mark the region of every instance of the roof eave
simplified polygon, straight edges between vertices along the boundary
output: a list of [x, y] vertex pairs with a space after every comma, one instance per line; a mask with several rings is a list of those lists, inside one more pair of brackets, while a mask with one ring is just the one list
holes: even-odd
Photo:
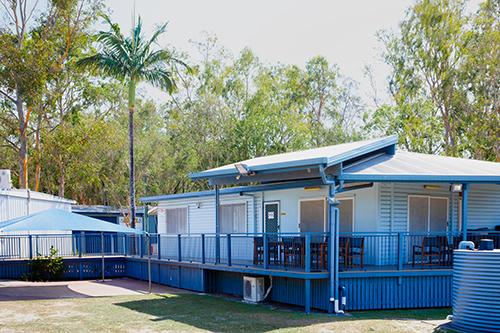
[[477, 183], [500, 184], [500, 176], [465, 175], [420, 175], [402, 174], [398, 175], [394, 174], [354, 174], [344, 173], [339, 178], [339, 180], [352, 181], [363, 181], [386, 182], [430, 182], [453, 183]]

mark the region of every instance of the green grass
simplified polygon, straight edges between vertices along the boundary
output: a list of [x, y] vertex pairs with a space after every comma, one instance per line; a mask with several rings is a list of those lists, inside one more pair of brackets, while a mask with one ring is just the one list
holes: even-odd
[[2, 302], [0, 308], [0, 332], [13, 330], [18, 331], [71, 332], [92, 331], [125, 332], [182, 331], [251, 332], [267, 332], [271, 331], [288, 332], [304, 331], [309, 332], [323, 331], [334, 332], [431, 332], [436, 329], [437, 323], [428, 322], [434, 320], [443, 320], [450, 313], [450, 309], [434, 309], [356, 312], [344, 317], [336, 317], [321, 313], [307, 315], [298, 311], [264, 305], [251, 305], [217, 296], [190, 294], [179, 294], [128, 296], [93, 298]]

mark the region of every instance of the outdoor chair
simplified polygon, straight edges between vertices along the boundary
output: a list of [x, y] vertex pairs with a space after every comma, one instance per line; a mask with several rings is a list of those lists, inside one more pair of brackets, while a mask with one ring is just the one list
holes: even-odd
[[364, 237], [350, 237], [347, 241], [346, 251], [347, 253], [347, 267], [355, 267], [364, 268]]
[[254, 251], [253, 264], [256, 265], [263, 264], [264, 260], [264, 246], [263, 237], [254, 237]]
[[446, 236], [426, 236], [422, 238], [422, 245], [414, 245], [412, 253], [412, 266], [414, 267], [416, 262], [416, 258], [420, 257], [422, 268], [426, 265], [431, 265], [435, 264], [440, 265], [446, 265], [450, 258], [450, 248], [448, 244], [448, 240]]
[[291, 266], [292, 267], [302, 267], [303, 260], [304, 256], [304, 251], [305, 241], [303, 237], [288, 237], [283, 239], [281, 245], [281, 252], [283, 255], [283, 259], [285, 267]]

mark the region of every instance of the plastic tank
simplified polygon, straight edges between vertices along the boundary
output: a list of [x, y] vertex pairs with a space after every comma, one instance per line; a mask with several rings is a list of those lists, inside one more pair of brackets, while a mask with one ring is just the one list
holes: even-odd
[[465, 332], [500, 332], [500, 250], [481, 251], [461, 250], [454, 250], [452, 299], [453, 309], [452, 328]]

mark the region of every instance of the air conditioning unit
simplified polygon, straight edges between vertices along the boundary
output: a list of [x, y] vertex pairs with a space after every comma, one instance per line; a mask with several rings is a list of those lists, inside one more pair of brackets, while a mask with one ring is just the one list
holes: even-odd
[[262, 277], [254, 277], [244, 276], [243, 281], [243, 295], [244, 301], [252, 303], [256, 303], [260, 302], [264, 300], [265, 290], [265, 279]]

